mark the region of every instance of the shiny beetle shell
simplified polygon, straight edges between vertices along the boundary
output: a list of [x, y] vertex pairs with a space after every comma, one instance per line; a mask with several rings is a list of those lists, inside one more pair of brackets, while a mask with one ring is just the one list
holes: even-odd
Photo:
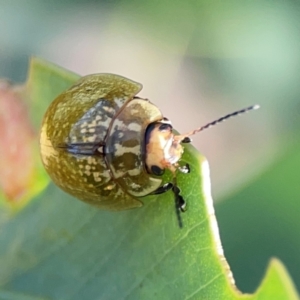
[[[109, 74], [95, 74], [81, 78], [76, 84], [56, 98], [47, 110], [42, 125], [40, 140], [41, 157], [46, 170], [56, 184], [68, 193], [88, 203], [110, 210], [120, 210], [138, 207], [142, 205], [138, 198], [151, 194], [160, 194], [172, 189], [177, 210], [182, 212], [186, 210], [186, 203], [180, 193], [180, 189], [177, 185], [176, 171], [186, 174], [190, 172], [189, 164], [179, 165], [184, 149], [182, 143], [192, 142], [189, 137], [234, 116], [259, 108], [258, 104], [234, 112], [189, 132], [185, 134], [174, 134], [171, 123], [168, 119], [163, 117], [159, 109], [146, 99], [135, 97], [143, 85], [117, 75]], [[173, 181], [162, 185], [161, 176], [166, 168], [173, 174]], [[182, 224], [179, 214], [177, 214], [180, 228]]]
[[158, 189], [161, 184], [162, 180], [146, 171], [145, 164], [145, 133], [149, 124], [158, 121], [163, 118], [159, 109], [147, 100], [134, 97], [142, 88], [141, 84], [120, 76], [111, 74], [96, 74], [83, 77], [72, 87], [58, 96], [52, 103], [45, 114], [41, 131], [40, 144], [42, 160], [46, 170], [54, 182], [66, 192], [88, 203], [110, 210], [122, 210], [141, 206], [142, 204], [137, 198], [148, 194]]

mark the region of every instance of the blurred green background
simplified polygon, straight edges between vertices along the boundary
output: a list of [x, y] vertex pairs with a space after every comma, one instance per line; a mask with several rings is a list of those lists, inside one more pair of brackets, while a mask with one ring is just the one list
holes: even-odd
[[271, 256], [278, 256], [287, 267], [300, 290], [300, 141], [298, 132], [300, 128], [300, 1], [177, 1], [145, 1], [128, 0], [122, 1], [92, 1], [0, 0], [0, 77], [6, 77], [18, 82], [25, 81], [29, 57], [35, 55], [46, 59], [82, 75], [101, 72], [107, 72], [119, 74], [142, 83], [145, 87], [139, 95], [153, 101], [173, 123], [176, 129], [182, 132], [195, 128], [223, 115], [246, 106], [257, 103], [261, 105], [261, 109], [240, 118], [234, 119], [194, 137], [193, 145], [210, 160], [212, 187], [224, 250], [239, 288], [244, 292], [251, 292], [256, 288], [264, 273], [268, 261]]

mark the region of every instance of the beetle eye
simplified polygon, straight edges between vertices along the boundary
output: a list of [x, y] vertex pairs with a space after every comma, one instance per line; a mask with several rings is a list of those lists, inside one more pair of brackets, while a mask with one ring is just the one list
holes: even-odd
[[171, 130], [172, 128], [173, 127], [169, 124], [164, 123], [160, 125], [158, 129], [161, 131], [168, 130], [168, 129]]
[[152, 166], [151, 167], [151, 171], [154, 175], [161, 176], [164, 174], [164, 170], [159, 167], [155, 165], [154, 165]]

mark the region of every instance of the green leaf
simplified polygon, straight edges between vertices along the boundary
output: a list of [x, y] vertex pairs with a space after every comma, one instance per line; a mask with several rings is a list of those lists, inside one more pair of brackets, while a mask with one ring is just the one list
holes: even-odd
[[289, 276], [288, 275], [286, 270], [280, 261], [276, 259], [272, 259], [272, 260], [269, 266], [268, 271], [262, 285], [258, 290], [253, 298], [258, 300], [263, 299], [299, 299], [294, 286]]
[[31, 58], [30, 66], [28, 75], [27, 86], [27, 95], [29, 99], [30, 105], [31, 120], [35, 125], [38, 129], [42, 121], [42, 118], [48, 105], [62, 92], [71, 86], [74, 82], [80, 78], [80, 76], [74, 73], [69, 71], [67, 72], [62, 68], [56, 65], [35, 57]]
[[[182, 215], [184, 227], [179, 229], [175, 212], [173, 194], [169, 192], [157, 197], [146, 197], [142, 199], [145, 204], [142, 208], [128, 211], [112, 212], [101, 211], [85, 204], [64, 193], [52, 184], [16, 217], [0, 221], [2, 225], [0, 235], [0, 299], [148, 299], [276, 299], [275, 295], [280, 295], [281, 299], [297, 299], [293, 286], [285, 271], [278, 262], [273, 262], [262, 285], [256, 295], [241, 295], [231, 281], [231, 273], [222, 253], [210, 192], [209, 168], [206, 160], [191, 146], [187, 146], [182, 160], [190, 164], [191, 174], [178, 174], [178, 183], [188, 204], [188, 211]], [[76, 80], [76, 76], [39, 60], [34, 59], [31, 66], [29, 85], [34, 103], [40, 107], [38, 114], [45, 111], [50, 99]]]

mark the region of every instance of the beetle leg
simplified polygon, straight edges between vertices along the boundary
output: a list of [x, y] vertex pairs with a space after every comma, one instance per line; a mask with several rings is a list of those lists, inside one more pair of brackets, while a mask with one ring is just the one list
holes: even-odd
[[190, 167], [188, 163], [187, 163], [183, 166], [178, 166], [178, 169], [180, 172], [185, 174], [190, 173]]
[[149, 195], [156, 195], [164, 193], [168, 191], [172, 188], [173, 188], [173, 184], [171, 183], [167, 183], [165, 184], [154, 191]]
[[180, 190], [177, 185], [173, 185], [172, 190], [174, 194], [175, 198], [176, 205], [178, 210], [181, 212], [185, 212], [187, 210], [186, 206], [186, 202], [180, 194]]
[[178, 186], [177, 185], [177, 181], [176, 176], [174, 176], [173, 181], [173, 185], [172, 190], [174, 194], [175, 202], [175, 207], [178, 223], [179, 227], [182, 228], [183, 226], [182, 218], [181, 217], [181, 213], [186, 211], [186, 203], [184, 199], [180, 194], [180, 190]]

